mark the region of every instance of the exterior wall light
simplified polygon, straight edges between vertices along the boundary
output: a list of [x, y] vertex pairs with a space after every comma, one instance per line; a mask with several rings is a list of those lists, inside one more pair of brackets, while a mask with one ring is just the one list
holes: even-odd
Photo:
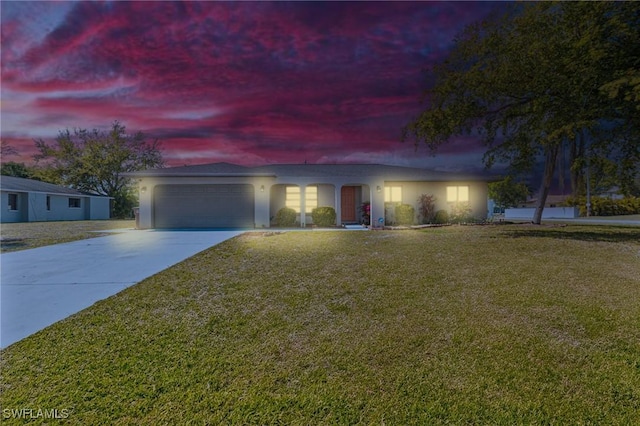
[[147, 188], [148, 187], [145, 186], [141, 187], [140, 191], [142, 194], [146, 193], [147, 189]]
[[265, 190], [265, 189], [264, 185], [261, 185], [260, 188], [260, 192], [264, 192]]
[[381, 186], [378, 185], [376, 188], [376, 190], [378, 193], [381, 192]]

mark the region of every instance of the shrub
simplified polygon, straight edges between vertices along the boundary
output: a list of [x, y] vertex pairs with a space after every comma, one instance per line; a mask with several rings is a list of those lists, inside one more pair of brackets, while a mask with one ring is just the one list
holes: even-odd
[[449, 213], [445, 210], [439, 210], [435, 213], [434, 222], [434, 223], [439, 224], [444, 224], [449, 223]]
[[331, 226], [335, 225], [336, 221], [336, 212], [334, 208], [330, 207], [317, 207], [312, 210], [312, 215], [313, 223], [318, 226]]
[[[591, 214], [594, 216], [610, 216], [621, 215], [640, 214], [640, 198], [634, 197], [628, 197], [621, 199], [613, 199], [601, 197], [591, 197]], [[586, 216], [586, 197], [583, 196], [579, 197], [570, 197], [563, 203], [568, 206], [579, 206], [580, 216]]]
[[429, 223], [433, 221], [435, 214], [435, 203], [436, 199], [434, 195], [422, 194], [418, 198], [418, 205], [419, 213], [422, 219], [423, 224]]
[[275, 222], [277, 226], [281, 226], [286, 227], [294, 226], [296, 222], [296, 213], [294, 209], [286, 207], [282, 207], [277, 213], [275, 218]]
[[470, 207], [469, 203], [465, 202], [457, 202], [452, 208], [450, 219], [451, 223], [461, 223], [473, 221], [472, 210]]
[[395, 211], [395, 217], [397, 224], [402, 225], [411, 225], [414, 223], [414, 219], [415, 211], [414, 207], [408, 204], [401, 204], [396, 206]]
[[360, 212], [361, 210], [362, 220], [364, 225], [370, 225], [370, 213], [371, 209], [370, 202], [365, 202], [361, 204]]

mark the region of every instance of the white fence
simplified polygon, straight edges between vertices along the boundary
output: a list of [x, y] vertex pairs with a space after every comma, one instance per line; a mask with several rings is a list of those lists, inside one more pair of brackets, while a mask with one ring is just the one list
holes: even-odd
[[[547, 207], [543, 209], [542, 219], [567, 219], [579, 217], [579, 207]], [[509, 209], [505, 209], [505, 220], [511, 219], [532, 220], [535, 212], [535, 208], [511, 208]]]

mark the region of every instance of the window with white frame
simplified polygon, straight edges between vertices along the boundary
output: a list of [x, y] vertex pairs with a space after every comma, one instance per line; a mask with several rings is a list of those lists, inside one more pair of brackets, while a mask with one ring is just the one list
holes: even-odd
[[384, 198], [385, 202], [390, 203], [402, 203], [402, 186], [385, 186], [384, 189], [385, 193], [384, 194]]
[[446, 191], [447, 189], [447, 202], [453, 203], [456, 202], [469, 202], [469, 186], [447, 186]]
[[[285, 196], [285, 206], [294, 210], [298, 213], [300, 213], [301, 207], [301, 202], [300, 187], [296, 186], [287, 186]], [[305, 189], [305, 213], [311, 213], [313, 209], [318, 206], [318, 190], [317, 186], [307, 186]]]
[[13, 193], [9, 193], [8, 196], [8, 207], [10, 211], [17, 211], [18, 209], [18, 194]]

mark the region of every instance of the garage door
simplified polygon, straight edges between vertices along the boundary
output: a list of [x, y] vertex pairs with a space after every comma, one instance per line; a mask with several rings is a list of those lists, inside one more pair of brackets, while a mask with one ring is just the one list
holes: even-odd
[[254, 227], [254, 186], [247, 184], [224, 184], [220, 185], [204, 184], [202, 185], [157, 185], [154, 190], [154, 222], [156, 228], [209, 228]]

